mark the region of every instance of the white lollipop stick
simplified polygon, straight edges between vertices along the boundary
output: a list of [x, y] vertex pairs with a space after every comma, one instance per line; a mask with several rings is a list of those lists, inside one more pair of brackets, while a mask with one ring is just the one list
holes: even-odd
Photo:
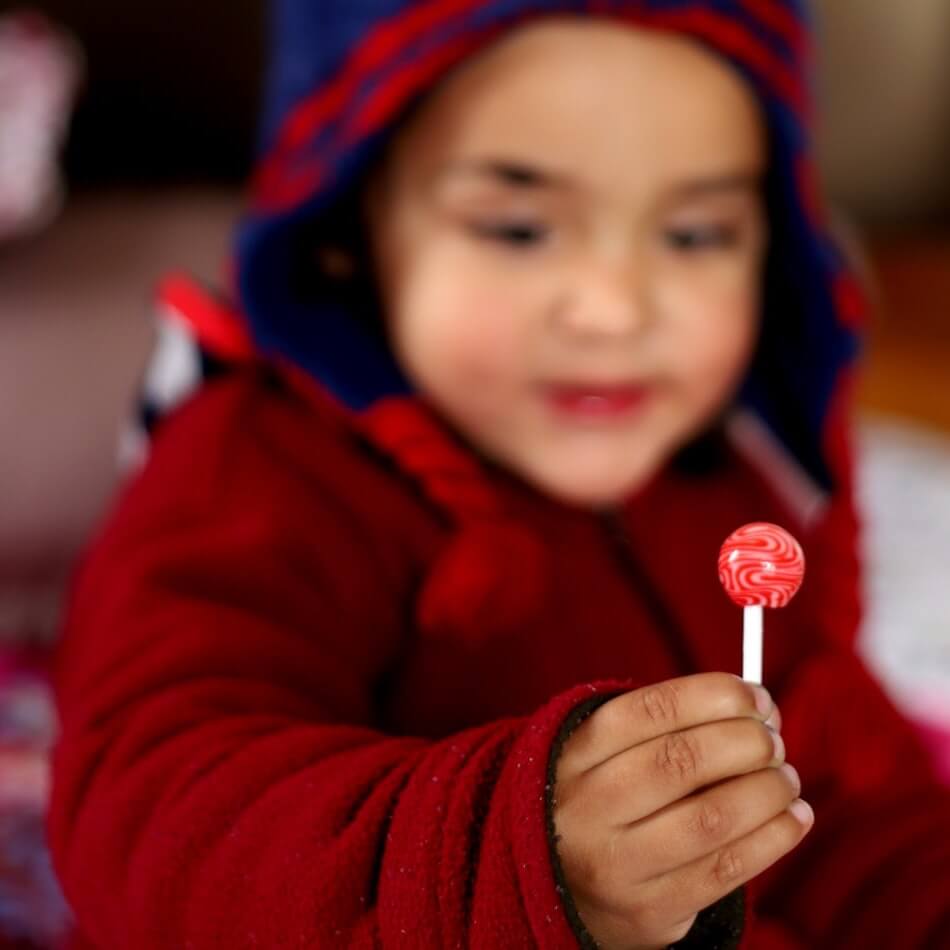
[[743, 610], [743, 680], [758, 684], [762, 684], [763, 644], [763, 606], [745, 606]]

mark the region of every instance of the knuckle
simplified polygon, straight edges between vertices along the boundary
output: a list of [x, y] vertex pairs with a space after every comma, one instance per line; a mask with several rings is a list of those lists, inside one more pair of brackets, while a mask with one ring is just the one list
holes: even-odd
[[717, 852], [712, 868], [712, 876], [716, 885], [723, 886], [732, 885], [742, 877], [744, 869], [744, 864], [741, 856], [734, 847], [724, 847]]
[[687, 733], [677, 732], [664, 736], [659, 745], [657, 755], [657, 768], [664, 776], [683, 781], [693, 780], [699, 774], [701, 757], [697, 741]]
[[693, 823], [693, 830], [704, 838], [716, 840], [727, 836], [729, 832], [729, 821], [726, 813], [723, 808], [709, 802], [700, 802], [697, 807]]
[[641, 707], [644, 715], [653, 725], [659, 728], [669, 728], [678, 721], [680, 701], [678, 688], [671, 683], [662, 683], [649, 686], [641, 690], [639, 694]]

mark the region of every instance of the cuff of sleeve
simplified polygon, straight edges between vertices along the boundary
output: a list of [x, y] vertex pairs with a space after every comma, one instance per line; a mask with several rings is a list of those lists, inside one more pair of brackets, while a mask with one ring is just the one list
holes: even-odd
[[600, 705], [633, 686], [614, 681], [587, 684], [562, 693], [528, 719], [506, 762], [505, 771], [512, 793], [509, 799], [510, 854], [515, 864], [513, 868], [532, 935], [538, 946], [558, 950], [582, 947], [593, 948], [597, 946], [585, 931], [567, 890], [555, 850], [552, 802], [556, 762], [561, 746], [573, 730]]

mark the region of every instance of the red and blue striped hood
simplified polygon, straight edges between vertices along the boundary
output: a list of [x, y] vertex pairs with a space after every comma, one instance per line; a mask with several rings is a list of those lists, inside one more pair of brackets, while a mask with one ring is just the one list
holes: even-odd
[[257, 349], [302, 366], [346, 406], [359, 412], [388, 396], [410, 390], [384, 340], [340, 303], [301, 293], [294, 272], [303, 230], [311, 228], [359, 181], [405, 110], [449, 69], [524, 20], [548, 14], [598, 16], [689, 35], [731, 60], [757, 91], [770, 127], [773, 160], [767, 188], [773, 241], [767, 271], [762, 340], [740, 396], [822, 486], [834, 485], [836, 465], [828, 421], [856, 349], [855, 335], [863, 307], [861, 295], [830, 235], [810, 156], [809, 26], [801, 0], [428, 0], [275, 0], [272, 27], [274, 53], [263, 122], [260, 161], [237, 247], [237, 293]]

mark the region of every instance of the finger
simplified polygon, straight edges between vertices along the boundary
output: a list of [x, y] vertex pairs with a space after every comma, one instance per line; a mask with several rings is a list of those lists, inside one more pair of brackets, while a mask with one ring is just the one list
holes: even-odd
[[570, 821], [607, 823], [618, 826], [636, 822], [704, 787], [738, 776], [781, 764], [785, 751], [781, 737], [759, 720], [744, 718], [704, 724], [679, 732], [672, 732], [641, 744], [607, 760], [563, 786], [559, 797]]
[[774, 704], [766, 689], [726, 673], [704, 673], [661, 682], [626, 693], [605, 704], [579, 726], [571, 736], [570, 770], [566, 777], [588, 770], [634, 746], [668, 733], [681, 731], [703, 723], [746, 716], [763, 721], [773, 712]]
[[799, 795], [801, 787], [799, 776], [792, 766], [785, 764], [778, 768], [769, 768], [735, 778], [678, 801], [646, 819], [629, 826], [621, 832], [631, 843], [629, 848], [639, 854], [650, 856], [649, 865], [657, 877], [698, 860], [749, 834], [786, 810]]
[[638, 909], [649, 920], [654, 913], [658, 922], [685, 919], [711, 905], [761, 873], [798, 845], [813, 825], [814, 817], [809, 805], [797, 798], [789, 808], [743, 838], [723, 846], [712, 853], [655, 880], [639, 890], [637, 899]]

